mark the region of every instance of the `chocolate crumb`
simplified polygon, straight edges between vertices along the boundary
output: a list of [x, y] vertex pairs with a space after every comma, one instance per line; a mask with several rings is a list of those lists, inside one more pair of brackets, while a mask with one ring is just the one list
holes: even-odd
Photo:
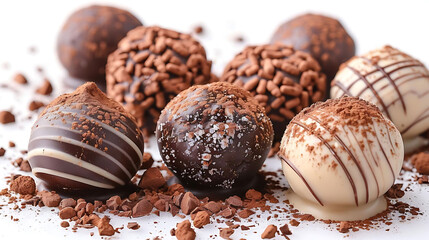
[[127, 228], [134, 230], [136, 230], [140, 228], [140, 225], [136, 222], [130, 222], [127, 224]]
[[202, 34], [204, 31], [204, 29], [202, 25], [199, 25], [194, 27], [194, 32], [197, 34]]
[[194, 226], [197, 228], [201, 228], [205, 225], [209, 224], [210, 222], [210, 215], [205, 211], [200, 211], [198, 212], [197, 212], [193, 221]]
[[14, 142], [10, 141], [9, 142], [9, 146], [10, 148], [14, 148], [16, 145]]
[[227, 240], [231, 239], [230, 237], [234, 232], [234, 230], [230, 228], [221, 228], [220, 231], [220, 237], [222, 237], [224, 239], [229, 239]]
[[65, 228], [70, 226], [69, 222], [65, 221], [63, 221], [60, 223], [61, 227]]
[[147, 189], [155, 190], [163, 186], [166, 182], [162, 174], [158, 168], [148, 168], [144, 173], [138, 185], [140, 188]]
[[68, 219], [72, 218], [76, 216], [76, 211], [71, 207], [66, 207], [62, 209], [61, 209], [59, 213], [59, 217], [62, 219]]
[[0, 148], [0, 157], [4, 156], [5, 155], [6, 151], [4, 148]]
[[42, 102], [38, 101], [31, 101], [28, 108], [29, 108], [30, 111], [34, 111], [39, 109], [45, 106], [46, 105]]
[[341, 221], [339, 225], [339, 232], [344, 233], [350, 232], [349, 231], [350, 227], [351, 228], [350, 224], [346, 221]]
[[291, 235], [292, 233], [290, 230], [288, 225], [286, 224], [283, 225], [283, 226], [279, 228], [279, 229], [283, 236], [287, 235]]
[[154, 161], [151, 154], [147, 152], [144, 152], [141, 166], [140, 165], [140, 169], [148, 169], [153, 165]]

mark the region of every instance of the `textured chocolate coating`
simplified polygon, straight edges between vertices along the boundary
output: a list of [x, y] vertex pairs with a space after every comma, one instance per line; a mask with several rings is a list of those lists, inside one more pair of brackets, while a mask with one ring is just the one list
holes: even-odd
[[130, 30], [142, 25], [137, 18], [127, 11], [113, 7], [94, 5], [79, 10], [73, 13], [67, 20], [62, 28], [57, 41], [57, 53], [61, 62], [73, 79], [78, 79], [77, 83], [71, 82], [69, 77], [66, 83], [72, 86], [87, 81], [95, 81], [99, 87], [105, 88], [105, 67], [108, 55], [116, 49], [118, 43], [126, 34]]
[[271, 146], [273, 138], [272, 123], [250, 93], [228, 83], [213, 83], [208, 85], [194, 86], [182, 92], [168, 104], [161, 114], [157, 127], [156, 134], [161, 155], [165, 163], [182, 183], [192, 188], [218, 188], [227, 189], [243, 185], [255, 177], [266, 158]]
[[212, 80], [211, 69], [211, 61], [206, 60], [206, 53], [202, 45], [189, 35], [158, 27], [139, 27], [131, 31], [127, 35], [118, 45], [118, 49], [109, 56], [106, 68], [107, 92], [108, 96], [123, 104], [126, 110], [135, 116], [140, 127], [142, 127], [146, 136], [154, 132], [160, 112], [172, 98], [182, 91], [196, 84], [205, 84]]
[[328, 93], [326, 97], [329, 95], [330, 82], [334, 77], [340, 65], [341, 64], [350, 58], [355, 55], [355, 45], [353, 40], [338, 20], [326, 16], [314, 14], [305, 14], [290, 20], [281, 25], [274, 34], [271, 39], [271, 43], [280, 42], [291, 45], [296, 49], [309, 53], [320, 63], [322, 70], [327, 76], [327, 87]]
[[266, 113], [270, 118], [273, 124], [275, 134], [274, 139], [277, 143], [280, 141], [288, 123], [292, 118], [304, 108], [315, 102], [322, 100], [325, 95], [325, 86], [326, 78], [324, 74], [320, 72], [320, 67], [316, 60], [307, 53], [299, 51], [295, 51], [292, 47], [281, 44], [273, 44], [271, 45], [249, 46], [239, 53], [234, 58], [226, 67], [220, 81], [229, 82], [248, 90], [265, 109]]
[[94, 83], [88, 83], [78, 88], [75, 92], [63, 95], [56, 99], [44, 110], [35, 123], [32, 129], [29, 145], [29, 161], [35, 176], [45, 181], [49, 188], [77, 194], [81, 191], [99, 191], [103, 189], [112, 189], [126, 185], [138, 170], [141, 163], [144, 144], [142, 134], [132, 116], [128, 115], [120, 105], [108, 98], [98, 89]]

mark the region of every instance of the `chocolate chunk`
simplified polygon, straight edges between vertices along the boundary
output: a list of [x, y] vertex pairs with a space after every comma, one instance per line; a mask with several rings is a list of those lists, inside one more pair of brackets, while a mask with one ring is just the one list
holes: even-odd
[[10, 148], [14, 148], [16, 145], [14, 142], [10, 141], [9, 142], [9, 146]]
[[177, 224], [175, 232], [175, 235], [178, 240], [193, 240], [196, 238], [196, 234], [194, 230], [191, 228], [191, 224], [189, 220], [185, 220], [182, 222]]
[[282, 233], [283, 236], [287, 235], [291, 235], [292, 233], [289, 228], [287, 224], [283, 225], [283, 226], [279, 228], [281, 233]]
[[158, 168], [148, 168], [144, 173], [138, 185], [140, 188], [147, 189], [155, 190], [163, 186], [166, 182], [162, 174]]
[[50, 95], [52, 93], [53, 89], [51, 84], [49, 80], [47, 79], [45, 79], [42, 86], [39, 87], [36, 91], [36, 93], [43, 95]]
[[422, 152], [412, 156], [411, 161], [414, 166], [419, 173], [421, 174], [428, 175], [429, 173], [429, 153]]
[[243, 202], [240, 197], [236, 196], [232, 196], [228, 198], [225, 201], [225, 203], [234, 207], [241, 207], [243, 206]]
[[38, 110], [40, 108], [45, 106], [46, 105], [42, 102], [38, 101], [31, 101], [29, 105], [29, 110], [32, 111]]
[[274, 225], [268, 225], [264, 231], [261, 235], [261, 238], [264, 239], [269, 239], [274, 238], [277, 231], [277, 227]]
[[341, 221], [339, 225], [339, 232], [344, 233], [350, 232], [349, 231], [349, 230], [351, 227], [350, 223], [345, 221]]
[[13, 123], [15, 122], [15, 117], [11, 112], [7, 111], [0, 111], [0, 123], [4, 124]]
[[5, 155], [6, 151], [4, 148], [0, 148], [0, 157], [4, 156]]
[[253, 189], [251, 189], [246, 192], [246, 197], [247, 199], [256, 200], [260, 200], [262, 198], [262, 194], [259, 192]]
[[230, 228], [221, 228], [219, 233], [220, 237], [224, 239], [229, 239], [227, 240], [231, 239], [230, 237], [234, 232], [234, 230]]
[[97, 221], [97, 225], [99, 232], [100, 236], [110, 236], [114, 235], [115, 231], [112, 225], [109, 224], [110, 220], [107, 216], [104, 216], [104, 217]]
[[45, 206], [50, 207], [58, 207], [61, 201], [61, 197], [56, 193], [55, 192], [41, 191], [42, 192], [38, 192], [38, 196], [42, 197], [41, 198], [41, 200]]
[[202, 206], [208, 210], [213, 213], [217, 213], [221, 210], [222, 206], [222, 204], [217, 202], [211, 201], [207, 203]]
[[403, 186], [403, 184], [394, 184], [385, 194], [386, 197], [391, 198], [402, 198], [405, 194], [405, 192], [401, 189]]
[[29, 176], [19, 176], [11, 182], [10, 187], [11, 191], [24, 195], [31, 194], [31, 195], [35, 193], [36, 189], [36, 185], [34, 179]]
[[147, 152], [144, 152], [141, 166], [140, 165], [140, 169], [148, 169], [153, 165], [154, 161], [151, 154]]
[[249, 209], [245, 209], [243, 210], [238, 212], [237, 215], [242, 218], [247, 218], [255, 213], [255, 212]]
[[23, 74], [19, 73], [17, 73], [13, 78], [14, 81], [19, 84], [26, 84], [28, 83], [27, 79]]
[[136, 218], [139, 217], [143, 216], [148, 215], [150, 214], [153, 208], [152, 204], [147, 200], [146, 199], [142, 199], [133, 207], [132, 212], [132, 217]]
[[134, 230], [136, 230], [140, 228], [140, 225], [136, 222], [130, 222], [127, 224], [127, 228]]
[[69, 222], [65, 221], [62, 221], [60, 224], [61, 227], [65, 228], [70, 226]]
[[190, 192], [186, 192], [184, 195], [180, 205], [180, 207], [183, 213], [187, 215], [191, 213], [195, 208], [199, 206], [200, 202], [198, 198], [197, 198]]
[[292, 219], [292, 221], [291, 219], [289, 223], [293, 226], [295, 227], [298, 226], [299, 226], [300, 222], [296, 221], [298, 220]]
[[231, 218], [235, 215], [236, 211], [236, 209], [229, 207], [226, 208], [218, 213], [217, 215], [221, 216], [225, 218]]
[[59, 217], [62, 219], [69, 219], [75, 216], [76, 216], [76, 211], [71, 207], [64, 207], [66, 208], [62, 208], [59, 213]]
[[198, 212], [197, 212], [194, 219], [193, 220], [194, 227], [198, 228], [202, 228], [205, 225], [210, 223], [210, 215], [205, 211], [200, 211]]
[[121, 198], [118, 196], [113, 196], [106, 201], [106, 206], [109, 208], [107, 209], [113, 210], [117, 210], [121, 204], [122, 202]]
[[194, 29], [194, 33], [198, 34], [202, 34], [204, 31], [204, 30], [203, 26], [199, 25], [197, 26], [195, 26]]
[[31, 167], [29, 163], [28, 160], [23, 160], [21, 164], [19, 166], [21, 171], [25, 172], [29, 172], [33, 171], [31, 169]]

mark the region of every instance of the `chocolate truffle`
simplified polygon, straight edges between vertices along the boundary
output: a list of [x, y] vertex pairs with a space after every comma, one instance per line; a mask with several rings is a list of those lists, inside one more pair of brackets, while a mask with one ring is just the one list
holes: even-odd
[[363, 220], [387, 209], [387, 203], [383, 196], [393, 184], [401, 169], [404, 156], [404, 148], [400, 133], [390, 120], [385, 117], [376, 106], [364, 100], [352, 97], [343, 97], [317, 103], [299, 113], [289, 124], [282, 140], [279, 155], [282, 160], [283, 171], [292, 189], [288, 194], [288, 199], [293, 206], [303, 213], [308, 213], [320, 219], [346, 221]]
[[335, 98], [345, 95], [359, 97], [377, 105], [382, 112], [392, 121], [401, 133], [404, 139], [410, 139], [415, 137], [429, 129], [429, 71], [423, 64], [414, 58], [396, 49], [389, 46], [384, 46], [361, 56], [357, 56], [349, 60], [343, 65], [332, 83], [331, 96]]
[[208, 189], [215, 192], [219, 189], [231, 189], [236, 187], [241, 188], [254, 179], [267, 156], [271, 146], [273, 138], [272, 124], [263, 109], [249, 93], [241, 88], [227, 83], [218, 82], [206, 85], [194, 86], [182, 92], [170, 102], [162, 112], [157, 125], [156, 135], [161, 156], [167, 166], [185, 186], [198, 189]]
[[73, 93], [61, 95], [48, 105], [34, 124], [29, 141], [29, 161], [35, 176], [43, 180], [50, 189], [77, 194], [81, 194], [86, 191], [105, 189], [114, 189], [128, 183], [140, 167], [144, 145], [142, 135], [133, 117], [126, 112], [120, 104], [106, 97], [104, 93], [100, 91], [92, 81], [81, 86]]
[[108, 55], [116, 49], [118, 43], [126, 34], [130, 30], [142, 25], [137, 18], [127, 11], [113, 7], [94, 5], [76, 11], [66, 21], [59, 34], [57, 42], [57, 54], [62, 64], [66, 69], [71, 77], [65, 79], [67, 85], [76, 87], [87, 81], [95, 81], [99, 87], [105, 89], [105, 67]]
[[172, 98], [182, 91], [196, 84], [204, 84], [209, 82], [211, 78], [211, 61], [207, 60], [205, 51], [202, 45], [189, 35], [158, 27], [139, 27], [131, 31], [127, 35], [119, 44], [117, 50], [110, 55], [106, 69], [107, 91], [108, 96], [123, 104], [126, 110], [135, 116], [139, 126], [143, 128], [146, 135], [154, 132], [161, 111]]
[[355, 55], [355, 45], [353, 40], [338, 20], [326, 16], [313, 14], [304, 14], [296, 17], [286, 22], [279, 27], [272, 37], [271, 43], [280, 42], [291, 45], [296, 49], [309, 53], [320, 63], [322, 70], [327, 76], [327, 96], [329, 93], [330, 81], [333, 79], [340, 65], [341, 64]]
[[300, 51], [296, 51], [291, 47], [281, 44], [253, 46], [247, 47], [234, 58], [226, 67], [220, 81], [229, 82], [242, 87], [250, 92], [265, 109], [266, 113], [270, 118], [273, 124], [275, 134], [274, 140], [279, 143], [289, 121], [299, 112], [304, 108], [315, 102], [323, 99], [325, 94], [325, 83], [326, 79], [325, 75], [320, 72], [320, 67], [316, 60], [306, 53]]

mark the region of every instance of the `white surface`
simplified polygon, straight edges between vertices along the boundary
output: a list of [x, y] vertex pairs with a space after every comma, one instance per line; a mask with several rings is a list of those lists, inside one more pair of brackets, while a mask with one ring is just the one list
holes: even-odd
[[[214, 70], [217, 74], [221, 73], [225, 64], [247, 44], [260, 44], [268, 41], [274, 31], [280, 23], [296, 15], [310, 11], [328, 14], [339, 18], [354, 38], [360, 54], [385, 44], [390, 44], [428, 64], [429, 62], [428, 47], [429, 37], [426, 30], [429, 19], [427, 12], [429, 4], [422, 1], [393, 2], [389, 1], [294, 1], [210, 1], [93, 1], [1, 1], [0, 6], [0, 83], [10, 82], [12, 75], [18, 71], [25, 73], [32, 85], [38, 85], [44, 77], [35, 70], [38, 65], [44, 68], [46, 76], [54, 82], [55, 91], [53, 97], [60, 93], [60, 80], [65, 74], [56, 57], [55, 44], [58, 31], [69, 14], [80, 7], [94, 3], [112, 4], [130, 10], [142, 20], [145, 25], [154, 24], [190, 33], [194, 25], [203, 24], [205, 34], [198, 37], [206, 48], [208, 55], [214, 62]], [[0, 239], [22, 238], [26, 237], [56, 239], [62, 238], [73, 239], [99, 239], [97, 229], [80, 229], [75, 233], [61, 228], [57, 212], [45, 207], [32, 211], [28, 209], [19, 212], [8, 210], [15, 205], [0, 208]], [[18, 172], [10, 163], [9, 159], [15, 159], [19, 150], [26, 149], [31, 125], [35, 119], [25, 120], [29, 114], [26, 110], [30, 101], [32, 90], [13, 85], [19, 92], [7, 91], [0, 88], [0, 110], [13, 110], [17, 115], [18, 124], [13, 124], [6, 127], [0, 124], [0, 146], [6, 146], [10, 139], [17, 143], [16, 153], [8, 151], [5, 158], [0, 158], [0, 189], [6, 187], [4, 177], [13, 171]], [[382, 226], [379, 230], [363, 231], [349, 234], [351, 239], [408, 239], [412, 237], [425, 236], [429, 234], [429, 187], [411, 184], [412, 191], [408, 191], [402, 200], [420, 208], [426, 213], [411, 221], [400, 222], [398, 217], [394, 217], [393, 223], [390, 227]], [[167, 212], [158, 217], [153, 215], [135, 219], [112, 217], [112, 225], [116, 227], [125, 226], [121, 233], [114, 235], [112, 239], [151, 239], [157, 236], [162, 236], [166, 239], [174, 239], [168, 234], [177, 222], [183, 221], [178, 217], [173, 218]], [[345, 235], [333, 230], [336, 226], [319, 223], [309, 223], [303, 222], [297, 227], [291, 227], [293, 239], [339, 239], [343, 239]], [[268, 224], [265, 219], [270, 214], [265, 211], [257, 221], [260, 226], [247, 231], [236, 230], [232, 238], [260, 239], [260, 235]], [[211, 224], [196, 230], [198, 239], [208, 239], [210, 235], [218, 236], [218, 227], [227, 227], [223, 224]], [[279, 226], [289, 222], [288, 214], [279, 214], [279, 218], [271, 219], [269, 223]], [[267, 160], [268, 170], [280, 171], [280, 162], [276, 159]], [[142, 227], [137, 231], [126, 229], [126, 222], [137, 221]], [[153, 142], [148, 150], [153, 153], [155, 158], [160, 159]], [[246, 41], [240, 44], [233, 41], [236, 35], [242, 35]], [[37, 48], [36, 54], [29, 54], [29, 49], [32, 45]], [[9, 219], [11, 215], [20, 219], [17, 223]], [[2, 67], [5, 62], [9, 63], [9, 70]], [[283, 192], [277, 192], [275, 196], [284, 196]], [[90, 237], [89, 232], [95, 232], [94, 237]], [[4, 202], [5, 198], [0, 197], [0, 204]], [[245, 220], [241, 224], [252, 225]], [[278, 235], [275, 239], [285, 239]], [[282, 176], [281, 181], [286, 182]], [[280, 200], [279, 206], [283, 206]]]

